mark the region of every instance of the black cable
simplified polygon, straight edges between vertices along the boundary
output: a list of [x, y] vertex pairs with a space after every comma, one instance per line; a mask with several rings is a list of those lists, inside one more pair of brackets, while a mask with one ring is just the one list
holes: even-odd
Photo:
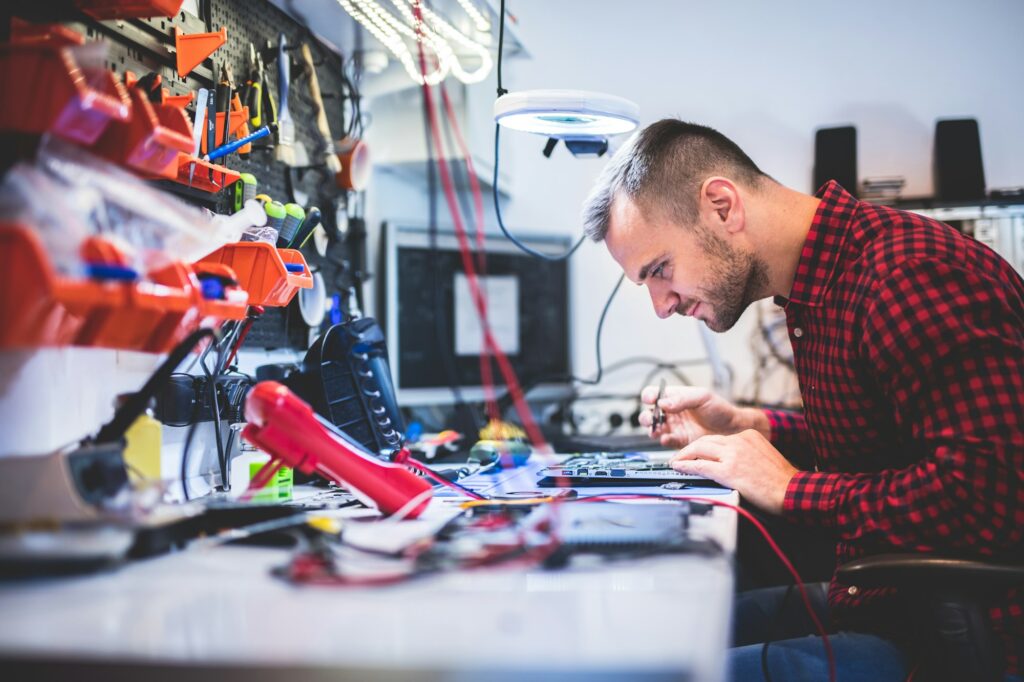
[[[568, 375], [541, 377], [530, 382], [526, 382], [522, 388], [522, 393], [524, 397], [530, 389], [539, 384], [549, 381], [569, 381], [591, 385], [596, 385], [601, 381], [604, 371], [601, 358], [601, 339], [603, 327], [610, 307], [625, 278], [625, 274], [623, 272], [611, 292], [603, 308], [595, 334], [595, 344], [597, 371], [593, 378], [589, 379]], [[511, 392], [507, 391], [498, 401], [499, 413], [503, 413], [510, 406]]]
[[536, 250], [523, 243], [508, 230], [503, 221], [499, 199], [499, 191], [500, 139], [500, 124], [495, 123], [494, 146], [494, 163], [492, 187], [492, 192], [496, 218], [499, 228], [504, 235], [508, 239], [521, 250], [531, 255], [550, 261], [560, 261], [565, 260], [572, 256], [586, 240], [586, 236], [582, 235], [566, 252], [556, 255], [547, 254]]
[[505, 0], [501, 0], [499, 12], [499, 36], [497, 52], [497, 96], [501, 97], [509, 92], [503, 88], [502, 81], [502, 65], [504, 37], [505, 19]]
[[[189, 427], [183, 447], [181, 458], [180, 471], [184, 498], [187, 502], [190, 498], [187, 481], [188, 471], [188, 457], [193, 439], [199, 422], [194, 418]], [[204, 332], [203, 336], [209, 335], [214, 337], [215, 341], [205, 348], [199, 358], [199, 364], [203, 367], [204, 371], [208, 371], [205, 364], [205, 358], [216, 344], [217, 333], [211, 329], [205, 329], [198, 332]], [[195, 409], [198, 411], [198, 404]]]
[[216, 344], [217, 352], [214, 368], [211, 373], [205, 362], [206, 356], [213, 346], [207, 348], [200, 360], [200, 364], [210, 385], [210, 392], [213, 409], [215, 441], [217, 449], [218, 463], [221, 475], [221, 490], [230, 490], [230, 484], [227, 470], [228, 462], [223, 440], [221, 417], [217, 387], [218, 381], [224, 370], [224, 365], [228, 359], [229, 349], [233, 346], [240, 327], [239, 323], [229, 323], [224, 327], [228, 330], [223, 336], [220, 342]]
[[184, 499], [187, 501], [191, 500], [188, 488], [188, 474], [187, 469], [188, 455], [195, 432], [198, 425], [198, 421], [193, 421], [189, 427], [183, 447], [181, 461], [181, 470], [180, 472]]
[[[774, 682], [770, 673], [768, 663], [768, 650], [770, 645], [774, 640], [768, 638], [762, 645], [760, 661], [763, 676], [767, 682]], [[776, 611], [775, 623], [777, 624], [781, 619], [783, 612], [795, 586], [795, 582], [787, 586], [787, 589]]]
[[125, 432], [145, 410], [150, 401], [167, 382], [187, 355], [205, 336], [216, 336], [212, 329], [204, 328], [194, 332], [184, 339], [170, 352], [165, 360], [150, 377], [140, 390], [132, 394], [117, 411], [112, 420], [102, 427], [94, 439], [95, 442], [102, 443], [112, 442], [123, 438]]
[[234, 410], [228, 415], [229, 425], [229, 432], [225, 447], [226, 457], [229, 462], [236, 438], [237, 430], [231, 428], [231, 423], [242, 421], [243, 417], [240, 411], [241, 404], [247, 394], [247, 390], [239, 390], [237, 399], [233, 402], [229, 400], [229, 406]]
[[576, 378], [577, 382], [589, 385], [596, 385], [601, 381], [603, 374], [603, 370], [601, 356], [601, 336], [603, 328], [610, 306], [623, 282], [626, 274], [622, 273], [607, 300], [601, 314], [595, 335], [595, 346], [597, 370], [594, 378], [589, 380]]
[[637, 393], [637, 402], [640, 402], [639, 394], [641, 393], [643, 388], [650, 384], [657, 375], [663, 371], [670, 371], [675, 377], [681, 381], [683, 385], [693, 385], [689, 378], [683, 373], [675, 367], [671, 366], [655, 365], [644, 379], [639, 391]]
[[[580, 237], [578, 241], [564, 253], [554, 256], [540, 252], [526, 245], [509, 232], [503, 221], [499, 199], [499, 158], [500, 124], [496, 123], [494, 140], [494, 162], [492, 190], [496, 219], [501, 232], [514, 244], [523, 251], [533, 256], [552, 261], [559, 261], [567, 259], [572, 256], [585, 240], [585, 235]], [[503, 86], [502, 60], [503, 56], [505, 17], [505, 1], [501, 0], [499, 12], [499, 37], [497, 51], [497, 94], [499, 98], [508, 92]]]

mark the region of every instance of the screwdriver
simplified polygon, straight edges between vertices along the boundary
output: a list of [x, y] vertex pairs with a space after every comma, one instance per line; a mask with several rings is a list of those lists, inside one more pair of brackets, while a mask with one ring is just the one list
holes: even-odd
[[276, 124], [270, 124], [259, 129], [247, 136], [229, 143], [223, 145], [215, 149], [203, 158], [205, 160], [210, 161], [221, 158], [254, 141], [260, 139], [269, 135], [276, 130]]
[[299, 227], [294, 237], [288, 245], [288, 248], [293, 248], [297, 249], [303, 247], [315, 229], [321, 223], [321, 211], [316, 207], [311, 207], [307, 213], [305, 219]]
[[[201, 144], [206, 121], [208, 92], [206, 88], [201, 88], [198, 92], [198, 96], [196, 100], [196, 109], [193, 130], [193, 159], [198, 157], [200, 153]], [[194, 174], [196, 166], [196, 161], [194, 160], [190, 163], [189, 178], [189, 186], [192, 186]]]

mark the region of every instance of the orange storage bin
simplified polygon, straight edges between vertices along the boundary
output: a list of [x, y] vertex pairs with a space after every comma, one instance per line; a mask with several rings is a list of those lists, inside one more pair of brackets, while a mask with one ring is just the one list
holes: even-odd
[[[197, 283], [192, 274], [184, 264], [177, 263], [150, 274], [151, 281], [119, 283], [125, 290], [125, 299], [112, 306], [97, 305], [93, 302], [86, 302], [87, 321], [76, 338], [76, 345], [82, 345], [164, 353], [173, 348], [178, 341], [198, 326], [199, 314], [195, 304], [195, 288]], [[76, 305], [68, 302], [69, 311], [77, 312]]]
[[179, 153], [190, 153], [192, 149], [192, 129], [183, 109], [169, 104], [152, 104], [142, 89], [134, 87], [136, 78], [129, 71], [127, 79], [132, 106], [131, 117], [128, 122], [119, 122], [109, 126], [94, 148], [96, 153], [116, 163], [129, 166], [139, 171], [174, 180], [178, 175], [177, 160]]
[[225, 320], [242, 320], [246, 318], [248, 307], [248, 294], [238, 283], [238, 278], [233, 269], [225, 264], [201, 261], [191, 266], [199, 278], [208, 274], [236, 284], [227, 286], [226, 290], [232, 294], [230, 299], [209, 299], [200, 297], [199, 308], [200, 314], [206, 319], [213, 323]]
[[70, 28], [61, 24], [35, 24], [12, 16], [10, 24], [10, 43], [15, 44], [27, 44], [48, 45], [54, 47], [60, 47], [84, 44], [85, 40], [81, 34]]
[[11, 99], [0, 110], [0, 130], [37, 134], [49, 132], [75, 142], [91, 145], [114, 123], [127, 126], [131, 113], [128, 94], [111, 71], [103, 70], [85, 70], [79, 66], [71, 49], [42, 43], [0, 44], [0, 79], [4, 84], [5, 95]]
[[[42, 242], [34, 230], [22, 224], [0, 224], [0, 244], [8, 264], [0, 275], [0, 320], [0, 348], [17, 348], [71, 345], [103, 347], [153, 352], [166, 352], [197, 327], [201, 317], [201, 297], [196, 276], [186, 264], [174, 263], [149, 275], [151, 281], [107, 281], [63, 277], [54, 271]], [[92, 247], [98, 246], [99, 238], [92, 238]]]
[[[229, 135], [236, 138], [239, 138], [245, 135], [240, 134], [243, 129], [247, 129], [247, 123], [249, 119], [249, 107], [245, 106], [240, 110], [230, 111], [226, 113], [230, 115], [230, 126]], [[215, 146], [218, 147], [225, 143], [223, 131], [225, 112], [216, 112]], [[206, 135], [201, 138], [201, 154], [208, 154]]]
[[71, 315], [57, 297], [57, 282], [44, 246], [35, 232], [20, 225], [0, 222], [0, 249], [6, 261], [0, 272], [0, 321], [0, 348], [30, 347], [71, 344], [85, 319]]
[[[174, 180], [180, 184], [188, 185], [193, 188], [212, 193], [216, 193], [238, 181], [240, 177], [240, 173], [223, 166], [182, 153], [178, 157], [175, 163], [176, 169]], [[196, 166], [190, 182], [190, 166], [194, 160]]]
[[237, 275], [239, 283], [249, 294], [249, 304], [264, 306], [286, 306], [300, 288], [313, 288], [312, 276], [301, 252], [290, 249], [278, 249], [267, 242], [239, 242], [226, 245], [202, 259], [200, 263], [218, 263], [229, 266]]

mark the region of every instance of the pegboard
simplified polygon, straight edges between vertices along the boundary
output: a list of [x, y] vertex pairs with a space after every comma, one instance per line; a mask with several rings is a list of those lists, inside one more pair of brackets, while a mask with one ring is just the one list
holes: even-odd
[[[244, 85], [250, 72], [250, 43], [263, 52], [265, 74], [276, 96], [280, 91], [276, 58], [279, 33], [284, 33], [290, 46], [309, 43], [333, 140], [342, 139], [349, 123], [346, 119], [344, 66], [342, 57], [319, 43], [307, 29], [266, 0], [199, 0], [200, 13], [209, 16], [210, 22], [183, 11], [172, 17], [98, 22], [78, 12], [68, 1], [33, 3], [16, 0], [3, 13], [39, 22], [59, 20], [85, 35], [88, 40], [104, 40], [108, 45], [108, 68], [121, 75], [130, 70], [140, 77], [155, 71], [173, 96], [211, 87], [226, 62], [232, 69], [236, 91]], [[290, 50], [291, 72], [288, 106], [295, 124], [295, 143], [306, 148], [311, 165], [293, 169], [275, 160], [273, 151], [254, 146], [253, 152], [244, 158], [234, 153], [221, 163], [237, 171], [256, 176], [260, 191], [283, 203], [293, 201], [307, 207], [314, 205], [322, 209], [323, 223], [332, 243], [324, 259], [310, 246], [302, 250], [312, 270], [322, 270], [329, 294], [340, 293], [342, 302], [348, 299], [343, 290], [359, 283], [345, 270], [349, 257], [338, 226], [346, 220], [347, 197], [322, 164], [322, 144], [315, 122], [316, 106], [310, 96], [305, 62], [298, 49]], [[299, 316], [283, 311], [265, 316], [254, 325], [246, 345], [273, 347], [305, 347], [308, 330]], [[226, 26], [228, 41], [183, 79], [176, 72], [173, 29], [189, 34], [217, 31]], [[158, 186], [189, 201], [222, 213], [228, 212], [233, 201], [233, 187], [212, 195], [164, 180]], [[194, 103], [188, 107], [189, 118], [194, 118]]]

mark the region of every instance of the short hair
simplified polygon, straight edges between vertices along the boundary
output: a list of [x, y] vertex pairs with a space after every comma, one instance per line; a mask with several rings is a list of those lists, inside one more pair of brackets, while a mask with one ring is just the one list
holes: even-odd
[[616, 153], [600, 175], [595, 186], [584, 203], [582, 214], [585, 234], [596, 242], [604, 241], [609, 227], [611, 207], [616, 197], [622, 192], [637, 204], [642, 212], [666, 211], [670, 218], [682, 225], [694, 223], [698, 215], [698, 192], [704, 180], [715, 175], [721, 175], [754, 187], [767, 177], [736, 144], [719, 132], [709, 127], [669, 118], [651, 124], [631, 137]]

